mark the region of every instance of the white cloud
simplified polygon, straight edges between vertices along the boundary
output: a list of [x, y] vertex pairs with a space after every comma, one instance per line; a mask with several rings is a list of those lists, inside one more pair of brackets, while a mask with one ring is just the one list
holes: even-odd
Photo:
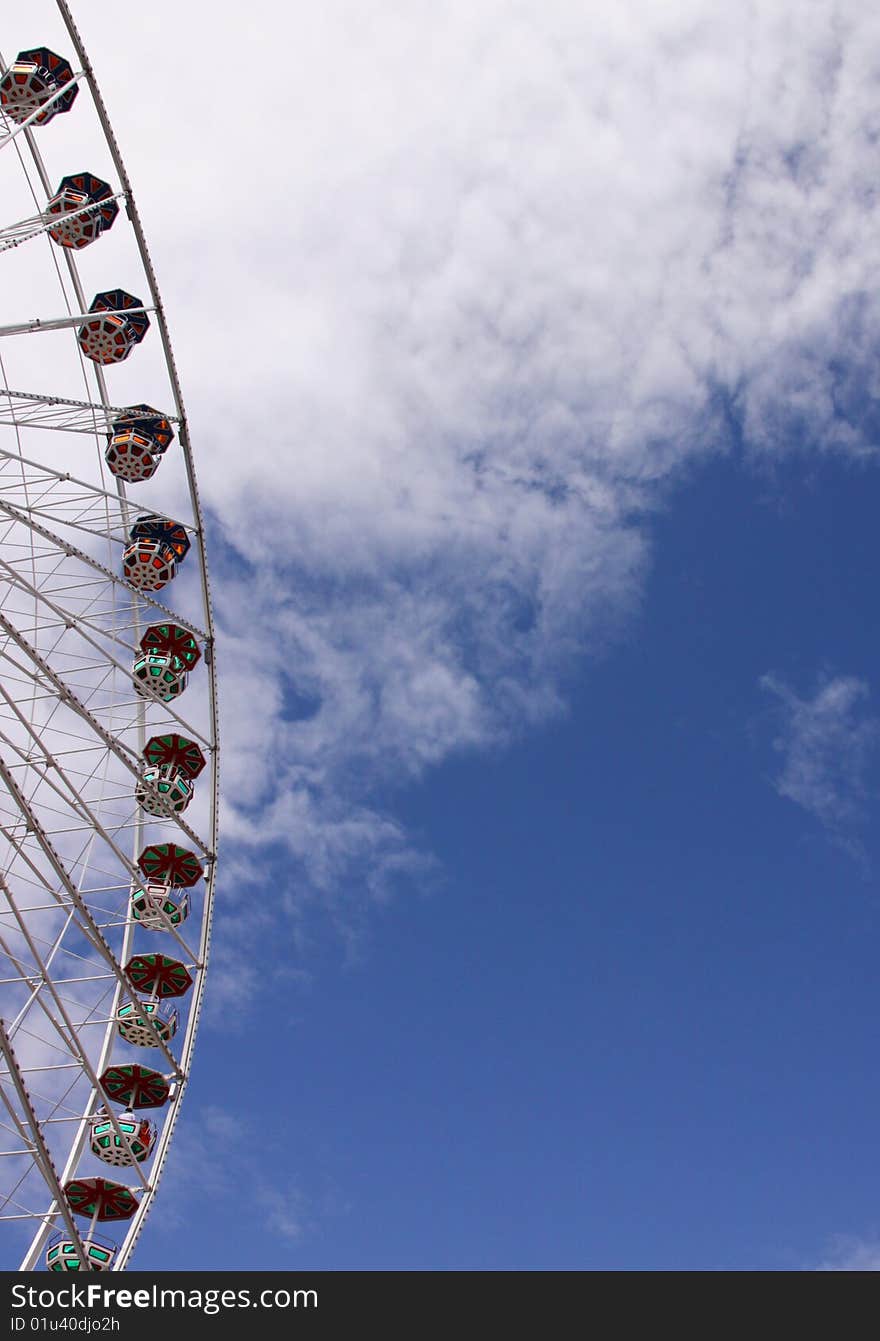
[[867, 714], [868, 685], [855, 677], [837, 676], [822, 684], [812, 697], [801, 698], [776, 675], [766, 674], [759, 683], [780, 700], [783, 713], [782, 729], [773, 746], [782, 757], [782, 769], [774, 783], [778, 793], [803, 807], [839, 840], [852, 844], [851, 831], [860, 822], [867, 793], [866, 774], [871, 757], [880, 741], [880, 719]]
[[308, 1228], [308, 1222], [306, 1216], [306, 1203], [297, 1185], [290, 1185], [283, 1188], [265, 1188], [258, 1195], [258, 1201], [266, 1218], [266, 1226], [274, 1235], [283, 1239], [295, 1241], [301, 1239]]
[[[217, 1215], [230, 1215], [242, 1233], [269, 1231], [274, 1236], [293, 1240], [315, 1231], [326, 1207], [318, 1208], [315, 1219], [309, 1201], [296, 1183], [287, 1178], [282, 1185], [270, 1179], [260, 1161], [260, 1155], [276, 1161], [283, 1146], [283, 1134], [268, 1129], [264, 1120], [257, 1122], [214, 1105], [190, 1113], [174, 1139], [162, 1185], [163, 1219], [167, 1229], [177, 1230], [188, 1220], [188, 1209], [194, 1198], [210, 1201]], [[244, 1185], [250, 1189], [249, 1197], [241, 1197]]]
[[851, 1236], [836, 1236], [830, 1244], [828, 1255], [819, 1265], [818, 1270], [853, 1271], [880, 1271], [880, 1239], [863, 1239]]
[[[564, 709], [563, 677], [575, 659], [601, 651], [636, 607], [649, 554], [645, 517], [665, 500], [681, 466], [742, 439], [751, 453], [805, 450], [874, 454], [879, 426], [869, 413], [880, 312], [873, 294], [880, 247], [875, 215], [879, 17], [856, 0], [792, 0], [738, 7], [711, 0], [583, 6], [578, 0], [388, 3], [367, 12], [352, 0], [332, 0], [309, 12], [268, 0], [195, 11], [159, 0], [136, 19], [97, 0], [80, 0], [78, 11], [135, 184], [172, 323], [212, 531], [224, 733], [225, 870], [262, 877], [268, 844], [287, 848], [293, 925], [303, 896], [387, 884], [388, 872], [425, 869], [412, 841], [376, 800], [375, 781], [404, 783], [455, 751], [481, 749]], [[803, 780], [786, 782], [828, 819], [844, 801]], [[131, 48], [150, 78], [149, 98], [130, 96], [134, 65], [117, 54]]]

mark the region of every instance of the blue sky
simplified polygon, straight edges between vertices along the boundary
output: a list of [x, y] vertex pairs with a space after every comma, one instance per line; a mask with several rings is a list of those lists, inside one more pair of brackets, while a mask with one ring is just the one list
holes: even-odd
[[[265, 1003], [243, 1032], [205, 1025], [186, 1116], [162, 1194], [181, 1218], [179, 1235], [144, 1234], [137, 1266], [174, 1267], [183, 1241], [191, 1265], [387, 1268], [799, 1268], [867, 1256], [877, 1233], [874, 1047], [877, 757], [876, 630], [871, 621], [877, 484], [873, 466], [828, 462], [810, 469], [797, 454], [770, 478], [732, 456], [697, 469], [649, 524], [652, 557], [642, 607], [613, 647], [573, 668], [564, 716], [507, 747], [459, 756], [382, 800], [439, 865], [427, 893], [419, 883], [359, 915], [349, 943], [320, 908], [307, 916], [302, 950], [290, 962], [305, 977]], [[802, 706], [846, 679], [860, 679], [865, 691], [812, 725], [814, 754], [833, 738], [820, 778], [853, 813], [832, 824], [778, 792], [794, 748], [793, 710], [761, 683], [769, 673]], [[200, 1211], [194, 1202], [212, 1140], [230, 1159]], [[232, 1242], [218, 1208], [239, 1225]]]
[[[81, 0], [75, 10], [130, 170], [172, 328], [209, 527], [222, 723], [222, 859], [210, 980], [192, 1080], [159, 1194], [134, 1258], [134, 1267], [761, 1267], [876, 1266], [880, 1257], [873, 1133], [879, 719], [875, 605], [878, 406], [877, 82], [880, 21], [857, 0], [773, 0], [755, 7], [700, 0], [584, 6], [575, 0], [359, 3], [212, 5], [211, 23], [164, 0], [139, 13]], [[150, 74], [150, 100], [131, 98], [129, 51]], [[288, 57], [267, 80], [257, 57], [268, 40]], [[181, 97], [182, 51], [198, 52], [187, 97]]]

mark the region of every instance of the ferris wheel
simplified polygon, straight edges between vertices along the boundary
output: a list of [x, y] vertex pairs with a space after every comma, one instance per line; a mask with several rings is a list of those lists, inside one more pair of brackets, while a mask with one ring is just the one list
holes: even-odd
[[202, 519], [185, 414], [162, 305], [131, 187], [92, 70], [66, 0], [38, 0], [8, 13], [0, 30], [0, 502], [0, 1236], [3, 1266], [25, 1270], [122, 1270], [152, 1206], [190, 1070], [209, 949], [217, 828], [218, 743], [212, 621]]

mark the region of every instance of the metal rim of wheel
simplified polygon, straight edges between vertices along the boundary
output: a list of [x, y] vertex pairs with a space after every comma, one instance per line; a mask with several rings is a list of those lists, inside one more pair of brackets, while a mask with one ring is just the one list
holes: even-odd
[[218, 738], [212, 618], [201, 511], [184, 408], [161, 299], [132, 190], [94, 75], [66, 0], [46, 0], [28, 8], [0, 47], [0, 198], [16, 207], [0, 224], [3, 311], [0, 315], [0, 1180], [0, 1216], [21, 1270], [124, 1269], [153, 1202], [191, 1067], [208, 957], [217, 837]]

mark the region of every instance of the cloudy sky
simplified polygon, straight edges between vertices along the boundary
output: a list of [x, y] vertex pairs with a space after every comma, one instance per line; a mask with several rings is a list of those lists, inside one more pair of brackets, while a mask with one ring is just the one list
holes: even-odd
[[[134, 185], [172, 329], [209, 525], [222, 719], [222, 862], [214, 958], [196, 1065], [166, 1176], [134, 1261], [135, 1267], [792, 1267], [876, 1265], [880, 1227], [874, 1121], [880, 691], [875, 589], [877, 528], [880, 18], [857, 0], [595, 0], [381, 0], [137, 7], [79, 0], [75, 7]], [[4, 25], [4, 50], [37, 44], [25, 5]]]

